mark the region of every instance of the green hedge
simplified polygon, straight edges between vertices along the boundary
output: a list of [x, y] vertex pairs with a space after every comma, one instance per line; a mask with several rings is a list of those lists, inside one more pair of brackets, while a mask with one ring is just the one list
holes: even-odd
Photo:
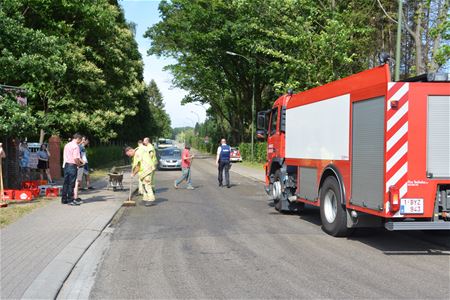
[[216, 154], [217, 148], [218, 145], [217, 145], [213, 143], [204, 143], [204, 138], [202, 137], [195, 136], [191, 136], [187, 142], [189, 142], [193, 148], [194, 148], [202, 152], [204, 152], [212, 154]]
[[87, 147], [87, 155], [90, 168], [96, 168], [108, 165], [113, 162], [119, 161], [123, 161], [123, 147], [116, 145], [98, 145], [100, 146]]
[[262, 163], [266, 161], [267, 142], [258, 142], [254, 144], [254, 157], [252, 161], [251, 156], [251, 143], [241, 143], [239, 146], [240, 152], [242, 157], [244, 161], [250, 161]]
[[[267, 142], [254, 142], [254, 157], [252, 161], [251, 156], [251, 143], [243, 143], [239, 144], [240, 153], [244, 161], [251, 161], [261, 163], [266, 162], [267, 152]], [[195, 136], [191, 136], [188, 141], [195, 149], [215, 155], [217, 150], [218, 145], [214, 143], [205, 144], [203, 138]]]

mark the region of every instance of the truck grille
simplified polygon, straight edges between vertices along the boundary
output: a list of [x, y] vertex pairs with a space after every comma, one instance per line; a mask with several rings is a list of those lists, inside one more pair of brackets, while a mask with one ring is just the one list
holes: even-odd
[[429, 96], [428, 99], [427, 126], [427, 176], [433, 178], [443, 178], [450, 177], [450, 96]]

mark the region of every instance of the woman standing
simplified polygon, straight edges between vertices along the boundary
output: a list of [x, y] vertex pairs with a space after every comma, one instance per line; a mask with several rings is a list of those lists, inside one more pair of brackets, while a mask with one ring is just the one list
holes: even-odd
[[23, 141], [19, 146], [19, 164], [21, 176], [21, 181], [29, 180], [30, 178], [30, 170], [29, 166], [30, 152], [26, 141]]
[[40, 179], [43, 180], [43, 176], [46, 172], [49, 183], [53, 183], [50, 173], [49, 166], [49, 160], [50, 154], [45, 144], [42, 144], [39, 151], [37, 152], [38, 158], [38, 163], [37, 167], [40, 171]]

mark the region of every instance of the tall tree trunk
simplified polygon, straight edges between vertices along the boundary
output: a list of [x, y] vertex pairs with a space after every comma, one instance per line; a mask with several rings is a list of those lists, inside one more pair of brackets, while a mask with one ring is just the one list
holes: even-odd
[[42, 144], [43, 144], [45, 136], [45, 131], [42, 129], [40, 129], [40, 134], [39, 143]]
[[414, 30], [409, 27], [407, 18], [406, 17], [403, 23], [407, 31], [412, 37], [414, 41], [415, 51], [415, 64], [416, 74], [420, 74], [424, 73], [422, 52], [423, 48], [421, 37], [422, 29], [422, 25], [423, 3], [419, 2], [415, 11], [414, 16], [415, 18], [413, 22], [415, 26]]
[[[436, 56], [438, 53], [440, 46], [442, 34], [437, 34], [433, 41], [433, 49], [429, 65], [430, 65], [430, 72], [434, 72], [438, 70], [439, 66], [436, 62]], [[443, 0], [443, 2], [439, 2], [438, 7], [438, 16], [436, 22], [436, 27], [442, 26], [441, 25], [443, 21], [444, 23], [449, 7], [449, 0]]]
[[415, 56], [416, 66], [416, 74], [421, 74], [425, 72], [425, 69], [423, 63], [423, 55], [422, 57], [423, 46], [421, 38], [422, 34], [423, 26], [422, 28], [423, 12], [423, 3], [419, 3], [417, 11], [416, 24], [415, 32], [414, 36], [416, 52], [416, 58]]

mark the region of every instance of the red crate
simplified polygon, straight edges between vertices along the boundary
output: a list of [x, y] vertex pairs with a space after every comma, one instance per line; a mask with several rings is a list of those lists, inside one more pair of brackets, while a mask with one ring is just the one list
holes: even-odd
[[36, 180], [37, 186], [47, 185], [48, 184], [48, 180]]
[[59, 191], [61, 190], [57, 187], [51, 187], [47, 188], [45, 192], [47, 198], [48, 197], [58, 197], [59, 195]]
[[15, 190], [14, 193], [14, 200], [19, 201], [30, 201], [33, 199], [33, 195], [31, 190], [24, 189], [22, 190]]
[[3, 195], [4, 193], [3, 200], [14, 200], [14, 190], [3, 190]]
[[39, 187], [35, 187], [37, 188], [33, 188], [29, 190], [31, 191], [34, 198], [35, 198], [39, 197], [40, 191]]
[[40, 196], [45, 196], [46, 190], [47, 188], [52, 187], [54, 186], [45, 185], [41, 185], [43, 186], [38, 186], [38, 187], [40, 191]]
[[38, 181], [23, 181], [22, 184], [22, 189], [30, 189], [38, 187], [37, 182]]

